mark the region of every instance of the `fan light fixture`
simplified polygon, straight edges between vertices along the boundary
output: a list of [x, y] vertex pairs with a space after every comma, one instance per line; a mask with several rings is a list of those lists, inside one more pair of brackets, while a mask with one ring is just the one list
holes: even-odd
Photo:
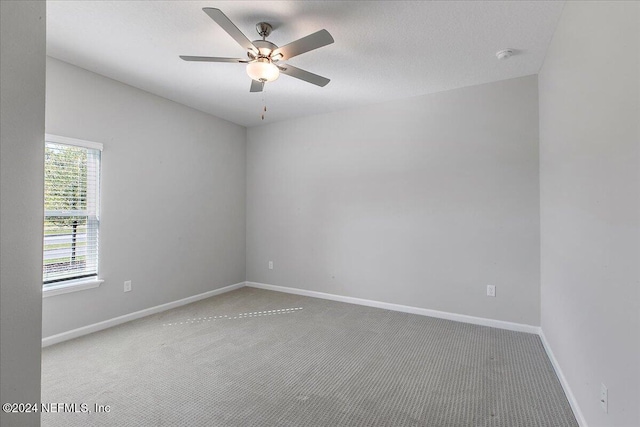
[[246, 69], [248, 74], [251, 79], [262, 82], [270, 82], [276, 80], [279, 76], [280, 73], [278, 67], [272, 63], [269, 59], [265, 58], [260, 58], [248, 64]]

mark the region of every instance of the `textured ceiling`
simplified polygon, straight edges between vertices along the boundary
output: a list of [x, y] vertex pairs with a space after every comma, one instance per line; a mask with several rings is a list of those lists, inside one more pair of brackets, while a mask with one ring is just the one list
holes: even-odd
[[[249, 126], [484, 83], [534, 74], [539, 71], [563, 6], [562, 1], [350, 1], [49, 1], [47, 5], [47, 49], [48, 55], [239, 124]], [[324, 28], [332, 34], [336, 43], [291, 59], [291, 65], [331, 78], [330, 82], [324, 89], [284, 75], [268, 85], [265, 93], [249, 93], [250, 80], [243, 64], [183, 62], [177, 55], [245, 57], [245, 51], [202, 11], [203, 7], [219, 7], [251, 40], [258, 39], [254, 24], [260, 21], [270, 22], [275, 29], [268, 40], [280, 46]], [[496, 60], [495, 52], [506, 48], [517, 49], [517, 54], [507, 61]], [[263, 96], [269, 111], [264, 123], [260, 117]]]

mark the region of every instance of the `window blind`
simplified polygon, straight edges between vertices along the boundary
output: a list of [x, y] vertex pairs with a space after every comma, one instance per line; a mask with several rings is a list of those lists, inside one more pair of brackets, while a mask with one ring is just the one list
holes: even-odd
[[58, 284], [63, 281], [98, 276], [98, 264], [100, 164], [101, 149], [66, 144], [47, 140], [45, 144], [44, 227], [43, 280], [44, 286]]

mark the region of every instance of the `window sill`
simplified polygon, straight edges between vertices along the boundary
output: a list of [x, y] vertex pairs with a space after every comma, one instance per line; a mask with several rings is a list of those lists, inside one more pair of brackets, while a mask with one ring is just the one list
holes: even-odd
[[100, 287], [98, 286], [105, 281], [100, 279], [94, 278], [89, 278], [87, 279], [71, 280], [52, 286], [43, 289], [43, 298], [79, 291]]

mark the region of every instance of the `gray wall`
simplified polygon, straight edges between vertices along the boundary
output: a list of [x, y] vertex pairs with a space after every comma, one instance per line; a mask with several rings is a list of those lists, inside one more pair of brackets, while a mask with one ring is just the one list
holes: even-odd
[[[534, 325], [539, 325], [539, 200], [537, 76], [531, 76], [367, 107], [265, 125], [247, 130], [247, 280]], [[486, 298], [487, 284], [497, 285], [497, 298]], [[274, 261], [274, 270], [268, 270], [268, 261]]]
[[[541, 251], [542, 328], [590, 426], [640, 426], [640, 232], [639, 98], [640, 2], [567, 2], [540, 75]], [[609, 387], [609, 415], [602, 412], [599, 403], [600, 383]]]
[[[245, 128], [54, 59], [47, 58], [47, 81], [46, 130], [50, 133], [104, 143], [102, 159], [100, 253], [100, 275], [105, 281], [99, 288], [45, 298], [43, 302], [43, 333], [44, 337], [243, 281], [245, 277], [245, 172], [246, 132]], [[123, 293], [124, 280], [132, 280], [133, 292]]]
[[[4, 2], [0, 6], [0, 197], [0, 402], [36, 402], [40, 400], [41, 293], [42, 273], [43, 181], [45, 105], [45, 1]], [[24, 426], [39, 426], [39, 414], [22, 415], [6, 414], [3, 410], [0, 414], [0, 423], [3, 427]]]

